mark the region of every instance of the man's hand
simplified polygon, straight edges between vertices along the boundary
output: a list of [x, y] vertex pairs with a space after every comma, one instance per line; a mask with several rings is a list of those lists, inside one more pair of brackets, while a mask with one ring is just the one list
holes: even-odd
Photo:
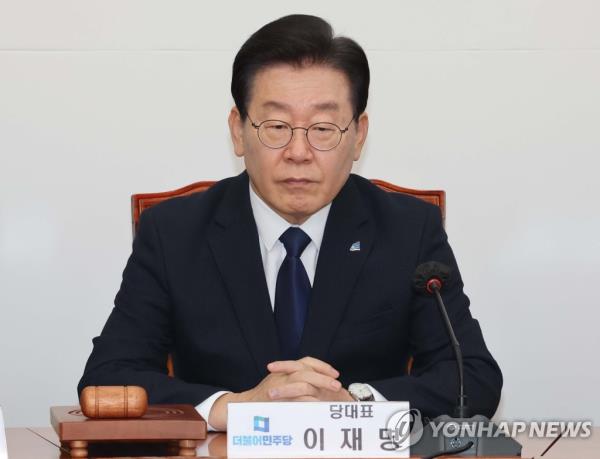
[[326, 362], [310, 357], [305, 357], [296, 361], [279, 361], [270, 363], [267, 368], [272, 374], [284, 377], [275, 381], [280, 384], [268, 388], [268, 396], [270, 400], [277, 401], [354, 401], [338, 380], [339, 372]]
[[209, 417], [209, 424], [218, 430], [226, 430], [227, 418], [227, 403], [232, 402], [257, 402], [280, 401], [355, 401], [337, 379], [340, 373], [327, 363], [311, 357], [305, 357], [296, 361], [279, 361], [270, 363], [267, 368], [270, 372], [257, 386], [245, 392], [224, 394], [216, 400], [211, 409]]

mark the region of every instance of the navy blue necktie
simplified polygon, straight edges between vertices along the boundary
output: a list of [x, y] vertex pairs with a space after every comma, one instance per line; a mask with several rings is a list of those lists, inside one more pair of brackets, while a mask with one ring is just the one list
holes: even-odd
[[302, 253], [312, 239], [298, 227], [290, 227], [279, 238], [286, 248], [287, 253], [278, 273], [275, 294], [275, 318], [283, 360], [295, 360], [299, 358], [299, 346], [306, 317], [311, 288], [308, 276], [300, 258]]

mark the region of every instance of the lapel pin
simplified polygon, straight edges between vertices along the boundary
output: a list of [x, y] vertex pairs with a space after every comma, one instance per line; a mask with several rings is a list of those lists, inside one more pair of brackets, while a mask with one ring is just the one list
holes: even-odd
[[359, 251], [361, 250], [361, 246], [360, 241], [357, 241], [351, 244], [349, 251], [352, 252]]

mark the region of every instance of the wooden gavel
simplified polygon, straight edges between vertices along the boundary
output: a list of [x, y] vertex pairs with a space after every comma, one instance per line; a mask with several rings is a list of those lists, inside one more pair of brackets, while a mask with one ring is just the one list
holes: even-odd
[[81, 409], [84, 415], [89, 418], [137, 418], [143, 416], [146, 412], [148, 405], [148, 399], [146, 391], [143, 387], [135, 386], [88, 386], [83, 389], [80, 398], [80, 403]]

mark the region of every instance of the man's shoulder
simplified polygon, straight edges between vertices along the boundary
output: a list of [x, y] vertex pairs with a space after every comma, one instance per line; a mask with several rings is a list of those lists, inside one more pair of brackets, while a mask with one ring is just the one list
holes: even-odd
[[144, 211], [150, 217], [159, 225], [166, 225], [180, 227], [187, 227], [201, 225], [205, 225], [212, 221], [219, 208], [220, 205], [228, 194], [233, 193], [238, 193], [244, 189], [244, 173], [238, 176], [226, 178], [219, 181], [206, 190], [179, 197], [169, 198], [159, 203]]
[[399, 192], [392, 192], [384, 190], [369, 180], [359, 175], [352, 174], [351, 178], [360, 193], [366, 204], [373, 214], [384, 219], [388, 217], [394, 219], [398, 217], [424, 217], [437, 208], [434, 204], [429, 203], [421, 199], [411, 195]]

